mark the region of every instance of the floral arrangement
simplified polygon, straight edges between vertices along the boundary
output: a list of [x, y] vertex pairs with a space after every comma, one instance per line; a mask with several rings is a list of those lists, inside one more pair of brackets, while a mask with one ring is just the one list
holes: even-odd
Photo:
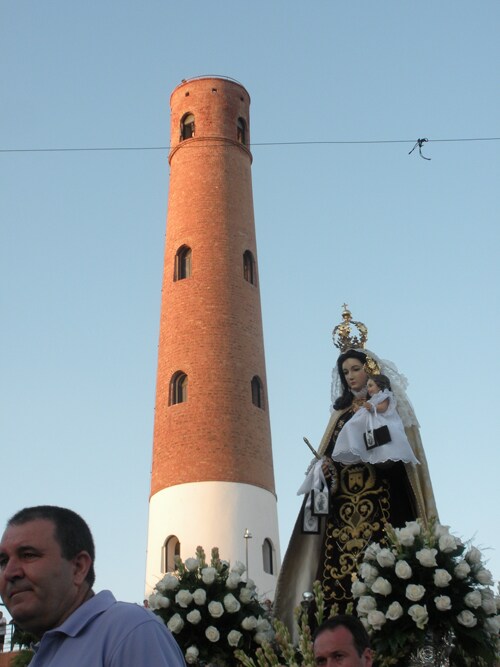
[[[250, 657], [241, 650], [236, 651], [235, 656], [245, 667], [278, 667], [284, 665], [288, 667], [312, 667], [315, 663], [313, 650], [312, 631], [310, 625], [310, 612], [314, 608], [315, 627], [319, 625], [326, 619], [324, 597], [320, 582], [315, 580], [312, 593], [304, 593], [302, 602], [294, 611], [294, 616], [298, 632], [298, 643], [295, 645], [288, 629], [283, 622], [275, 618], [272, 622], [275, 633], [271, 642], [265, 641], [257, 650], [254, 657]], [[333, 605], [330, 616], [335, 615], [338, 611], [337, 605]]]
[[176, 571], [168, 573], [156, 584], [155, 590], [149, 598], [149, 605], [164, 621], [173, 634], [184, 653], [186, 664], [210, 663], [220, 665], [235, 665], [234, 650], [241, 649], [253, 656], [258, 646], [272, 638], [273, 633], [268, 617], [268, 610], [258, 600], [255, 585], [251, 579], [243, 577], [246, 567], [238, 561], [231, 567], [228, 562], [220, 559], [218, 548], [212, 548], [210, 565], [201, 546], [196, 549], [196, 557], [189, 558], [184, 562], [176, 556]]
[[367, 548], [358, 570], [358, 579], [352, 584], [352, 594], [356, 602], [356, 611], [369, 633], [381, 667], [392, 665], [421, 648], [430, 632], [435, 640], [450, 638], [454, 645], [451, 657], [452, 664], [464, 667], [471, 664], [493, 665], [498, 654], [498, 635], [500, 627], [500, 596], [496, 596], [490, 587], [493, 583], [491, 573], [484, 567], [481, 552], [475, 547], [466, 545], [447, 528], [432, 520], [427, 527], [418, 519], [402, 528], [385, 527], [386, 536], [381, 543], [371, 543]]

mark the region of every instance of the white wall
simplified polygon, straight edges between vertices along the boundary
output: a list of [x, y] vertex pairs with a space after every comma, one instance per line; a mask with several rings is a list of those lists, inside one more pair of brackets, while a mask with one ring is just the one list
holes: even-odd
[[[146, 594], [150, 593], [155, 584], [162, 575], [162, 548], [167, 537], [175, 534], [180, 542], [182, 559], [195, 556], [196, 547], [200, 545], [204, 548], [209, 562], [212, 547], [218, 546], [221, 558], [233, 563], [237, 560], [246, 563], [246, 543], [248, 543], [248, 563], [249, 577], [255, 581], [260, 597], [273, 599], [279, 569], [281, 564], [276, 499], [269, 491], [245, 484], [222, 482], [198, 482], [179, 485], [162, 490], [150, 499], [146, 579]], [[270, 539], [274, 547], [274, 575], [264, 573], [263, 566], [262, 545], [266, 538]], [[247, 528], [253, 536], [247, 540], [243, 537]]]

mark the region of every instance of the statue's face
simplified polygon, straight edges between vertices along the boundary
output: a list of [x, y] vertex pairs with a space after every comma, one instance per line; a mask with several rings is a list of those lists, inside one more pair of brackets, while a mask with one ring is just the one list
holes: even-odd
[[342, 365], [342, 371], [348, 387], [353, 391], [359, 391], [365, 387], [367, 383], [368, 377], [364, 369], [363, 362], [355, 358], [347, 358]]
[[367, 383], [367, 391], [369, 395], [369, 396], [373, 396], [379, 392], [380, 391], [381, 391], [377, 384], [376, 383], [372, 378], [370, 378]]

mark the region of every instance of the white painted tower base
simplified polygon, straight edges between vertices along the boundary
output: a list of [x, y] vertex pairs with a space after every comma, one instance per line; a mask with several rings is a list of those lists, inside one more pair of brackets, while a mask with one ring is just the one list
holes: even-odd
[[[248, 484], [213, 481], [182, 484], [167, 488], [157, 493], [150, 499], [146, 580], [146, 595], [150, 594], [156, 583], [163, 576], [164, 560], [163, 552], [166, 539], [175, 535], [180, 543], [180, 555], [183, 561], [187, 558], [195, 556], [197, 546], [202, 546], [209, 562], [212, 547], [218, 547], [221, 559], [234, 563], [238, 560], [246, 565], [248, 548], [248, 575], [256, 584], [260, 598], [273, 600], [280, 564], [280, 552], [276, 498], [271, 492]], [[264, 571], [264, 540], [268, 540], [272, 546], [272, 574]], [[247, 529], [253, 537], [245, 539], [244, 535]], [[271, 569], [267, 558], [267, 569]]]

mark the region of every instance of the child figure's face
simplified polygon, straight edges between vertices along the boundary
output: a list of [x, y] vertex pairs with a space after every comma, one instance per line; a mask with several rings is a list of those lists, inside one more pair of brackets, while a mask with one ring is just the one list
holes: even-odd
[[380, 392], [380, 389], [376, 383], [372, 378], [370, 378], [367, 383], [367, 391], [369, 396], [372, 396]]

